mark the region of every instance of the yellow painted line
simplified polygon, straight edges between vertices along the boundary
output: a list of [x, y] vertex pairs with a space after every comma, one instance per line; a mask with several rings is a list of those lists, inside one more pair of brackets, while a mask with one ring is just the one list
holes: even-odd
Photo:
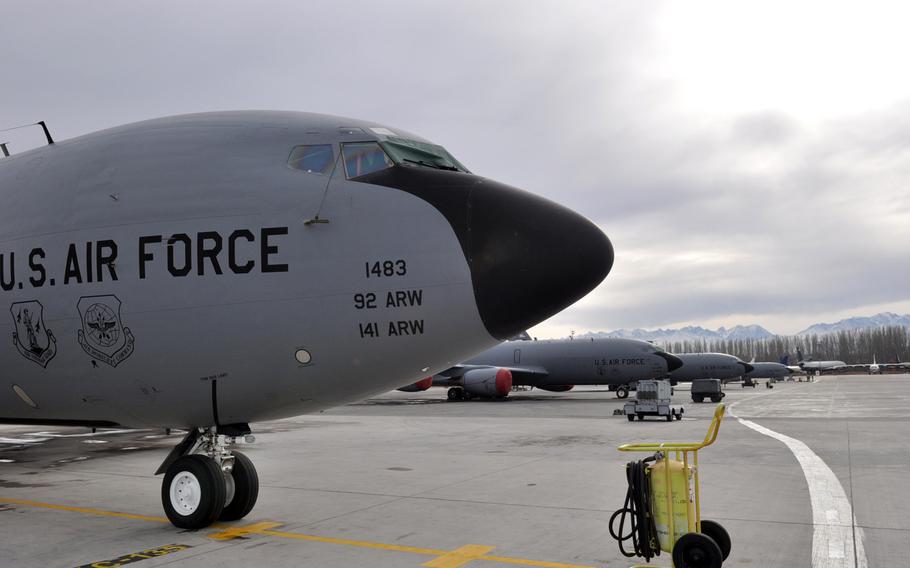
[[[478, 561], [543, 568], [596, 568], [591, 566], [565, 563], [542, 561], [512, 557], [488, 555], [495, 547], [476, 545], [467, 545], [455, 550], [446, 550], [389, 544], [341, 538], [327, 537], [275, 530], [281, 523], [261, 522], [247, 525], [230, 525], [218, 524], [210, 527], [218, 531], [207, 536], [216, 540], [228, 540], [252, 534], [279, 538], [348, 546], [378, 550], [409, 553], [436, 557], [422, 565], [431, 568], [458, 568], [471, 562]], [[134, 520], [162, 523], [170, 523], [166, 517], [149, 516], [90, 508], [54, 504], [28, 500], [0, 497], [0, 503], [14, 504], [31, 507]]]
[[248, 525], [234, 526], [228, 526], [216, 525], [211, 528], [224, 528], [225, 530], [207, 535], [210, 538], [216, 540], [230, 540], [243, 537], [249, 534], [261, 534], [261, 531], [281, 526], [281, 523], [269, 522], [261, 522]]
[[171, 522], [165, 517], [161, 517], [142, 515], [111, 511], [102, 510], [91, 508], [60, 505], [40, 502], [29, 500], [6, 498], [0, 498], [0, 502], [47, 509], [66, 511], [110, 517], [164, 523]]
[[427, 568], [459, 568], [475, 560], [483, 559], [484, 555], [496, 548], [491, 546], [475, 545], [469, 544], [447, 553], [427, 562], [421, 565]]

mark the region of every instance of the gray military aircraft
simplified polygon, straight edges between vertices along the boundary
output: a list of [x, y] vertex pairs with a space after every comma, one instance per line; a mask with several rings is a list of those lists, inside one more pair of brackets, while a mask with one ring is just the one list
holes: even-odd
[[805, 360], [801, 350], [797, 349], [798, 359], [798, 365], [800, 369], [808, 373], [813, 373], [820, 374], [824, 372], [842, 369], [847, 367], [846, 363], [842, 361], [831, 360], [829, 361], [816, 361], [811, 359]]
[[748, 363], [753, 369], [747, 372], [742, 376], [746, 379], [754, 379], [763, 378], [775, 380], [784, 378], [790, 376], [792, 373], [788, 366], [782, 363], [768, 362], [752, 362]]
[[753, 369], [752, 365], [744, 362], [735, 356], [721, 353], [690, 353], [675, 355], [683, 361], [681, 366], [669, 374], [672, 380], [685, 382], [700, 379], [714, 378], [725, 381], [739, 378]]
[[562, 392], [570, 390], [576, 385], [608, 385], [617, 387], [617, 394], [621, 399], [628, 395], [628, 385], [639, 380], [665, 377], [671, 371], [683, 364], [679, 358], [648, 342], [633, 339], [615, 338], [530, 341], [510, 341], [496, 346], [440, 373], [399, 389], [408, 392], [428, 389], [432, 386], [448, 387], [448, 400], [467, 400], [475, 397], [505, 398], [515, 385], [531, 386], [549, 391]]
[[358, 120], [293, 112], [221, 112], [171, 117], [124, 126], [54, 143], [0, 160], [0, 292], [8, 310], [0, 325], [6, 347], [0, 348], [0, 422], [98, 427], [129, 426], [187, 429], [189, 433], [161, 465], [163, 506], [173, 525], [191, 529], [246, 516], [256, 503], [259, 480], [250, 460], [232, 447], [253, 422], [309, 413], [376, 394], [449, 367], [558, 312], [592, 290], [608, 274], [614, 258], [611, 243], [595, 225], [574, 212], [542, 198], [473, 174], [442, 147], [400, 130]]

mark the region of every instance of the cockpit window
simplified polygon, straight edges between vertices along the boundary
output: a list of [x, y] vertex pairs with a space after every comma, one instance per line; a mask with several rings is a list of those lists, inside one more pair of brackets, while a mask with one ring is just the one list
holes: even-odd
[[330, 173], [333, 165], [334, 157], [331, 144], [322, 144], [320, 145], [306, 145], [296, 146], [292, 151], [287, 164], [294, 169], [310, 173], [314, 173], [326, 175]]
[[396, 163], [401, 163], [454, 171], [459, 171], [469, 173], [469, 171], [441, 146], [424, 142], [391, 136], [386, 138], [380, 143]]
[[344, 143], [342, 146], [342, 153], [345, 164], [345, 169], [347, 177], [351, 179], [388, 168], [393, 167], [394, 163], [384, 151], [377, 142], [358, 142], [356, 143]]

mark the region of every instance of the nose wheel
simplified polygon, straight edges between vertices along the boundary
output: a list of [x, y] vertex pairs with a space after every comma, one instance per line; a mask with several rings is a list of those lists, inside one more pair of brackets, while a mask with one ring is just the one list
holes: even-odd
[[169, 467], [162, 485], [162, 501], [167, 518], [177, 527], [184, 529], [198, 529], [208, 526], [218, 519], [225, 505], [226, 491], [226, 484], [221, 470], [213, 459], [200, 455], [191, 455], [181, 457]]
[[234, 491], [231, 499], [227, 501], [219, 517], [223, 521], [231, 521], [238, 520], [246, 516], [254, 507], [258, 498], [259, 486], [258, 475], [251, 461], [245, 454], [233, 451], [234, 463], [230, 476]]
[[175, 448], [175, 452], [190, 450], [189, 454], [178, 457], [166, 465], [161, 491], [162, 504], [166, 515], [173, 525], [181, 529], [195, 530], [207, 527], [217, 520], [230, 521], [241, 519], [253, 509], [258, 498], [259, 486], [258, 475], [250, 459], [242, 453], [230, 450], [229, 446], [234, 442], [234, 438], [207, 432], [199, 433], [191, 432], [187, 439]]

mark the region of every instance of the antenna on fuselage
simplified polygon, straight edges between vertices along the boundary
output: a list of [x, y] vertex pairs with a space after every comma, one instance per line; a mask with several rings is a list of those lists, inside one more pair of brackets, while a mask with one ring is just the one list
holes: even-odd
[[9, 143], [0, 143], [0, 151], [1, 149], [4, 156], [5, 157], [9, 157], [10, 155], [7, 145]]
[[[0, 130], [0, 132], [4, 132], [35, 126], [40, 126], [46, 138], [48, 145], [53, 145], [55, 142], [49, 131], [49, 130], [44, 120], [35, 123], [25, 124]], [[6, 145], [7, 143], [2, 144], [4, 155], [8, 158], [9, 154]]]

